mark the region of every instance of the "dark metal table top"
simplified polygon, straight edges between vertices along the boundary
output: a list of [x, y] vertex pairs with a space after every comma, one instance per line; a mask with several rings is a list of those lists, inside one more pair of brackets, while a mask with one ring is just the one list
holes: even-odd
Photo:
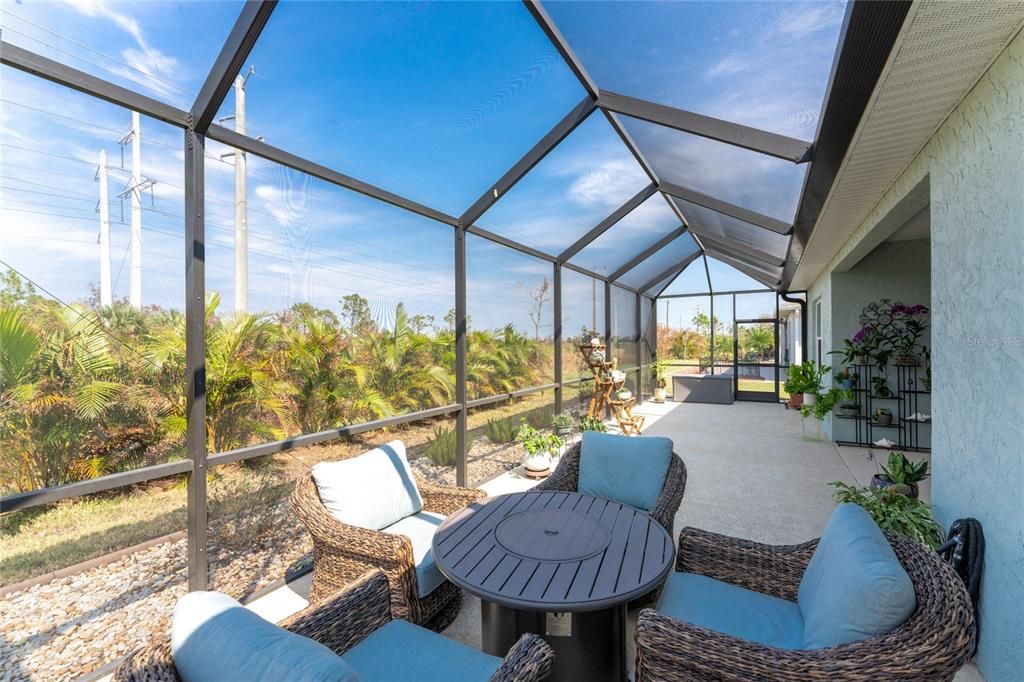
[[506, 494], [476, 503], [446, 519], [433, 538], [433, 556], [440, 569], [454, 584], [482, 598], [511, 608], [525, 610], [573, 612], [608, 608], [644, 595], [660, 583], [671, 570], [675, 548], [669, 533], [644, 511], [606, 499], [570, 492], [547, 491]]

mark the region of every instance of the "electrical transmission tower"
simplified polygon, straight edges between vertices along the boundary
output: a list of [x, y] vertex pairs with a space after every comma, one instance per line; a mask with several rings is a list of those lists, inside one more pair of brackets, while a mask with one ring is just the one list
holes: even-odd
[[96, 179], [99, 183], [99, 198], [98, 209], [100, 221], [98, 240], [100, 254], [100, 304], [105, 307], [112, 304], [110, 233], [108, 180], [108, 170], [106, 150], [100, 149], [99, 154], [99, 164], [96, 175]]
[[[222, 158], [234, 157], [235, 181], [234, 214], [234, 312], [248, 313], [248, 241], [247, 218], [247, 163], [245, 151], [236, 150], [230, 153], [222, 155]], [[246, 135], [246, 83], [255, 70], [251, 65], [246, 74], [237, 76], [234, 82], [235, 115], [222, 118], [223, 122], [234, 118], [235, 132]]]
[[125, 187], [118, 195], [122, 200], [128, 197], [131, 203], [130, 247], [130, 286], [129, 301], [131, 306], [137, 310], [142, 308], [142, 241], [141, 237], [142, 215], [141, 196], [143, 191], [150, 189], [152, 198], [152, 188], [156, 181], [143, 177], [141, 170], [141, 131], [140, 116], [138, 112], [132, 112], [132, 127], [119, 141], [122, 147], [122, 169], [123, 167], [123, 150], [125, 145], [131, 145], [131, 153], [132, 163], [130, 179]]

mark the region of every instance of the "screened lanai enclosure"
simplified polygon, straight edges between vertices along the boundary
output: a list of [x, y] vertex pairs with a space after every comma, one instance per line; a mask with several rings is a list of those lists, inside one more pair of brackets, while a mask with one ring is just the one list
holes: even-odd
[[[166, 553], [144, 559], [166, 586], [248, 594], [309, 564], [307, 540], [284, 506], [291, 483], [311, 466], [401, 436], [424, 473], [456, 485], [476, 485], [514, 466], [501, 455], [519, 421], [549, 429], [552, 414], [584, 411], [593, 385], [576, 343], [599, 335], [640, 401], [655, 389], [655, 359], [668, 361], [673, 372], [731, 375], [741, 398], [780, 400], [780, 369], [799, 361], [807, 340], [805, 297], [788, 289], [796, 266], [904, 15], [903, 3], [631, 3], [609, 2], [375, 3], [253, 2], [9, 3], [2, 9], [2, 325], [4, 335], [2, 511], [11, 528], [37, 529], [33, 541], [13, 550], [2, 583], [17, 586], [86, 562], [111, 564], [171, 534]], [[99, 611], [126, 612], [139, 606], [139, 595], [96, 606]], [[686, 330], [707, 334], [710, 344], [672, 347]], [[77, 499], [82, 518], [52, 518]], [[99, 667], [121, 649], [82, 657]]]

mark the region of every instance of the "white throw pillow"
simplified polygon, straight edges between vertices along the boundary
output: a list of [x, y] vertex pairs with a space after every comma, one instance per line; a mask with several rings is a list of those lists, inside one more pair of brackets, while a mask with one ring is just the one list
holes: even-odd
[[312, 475], [323, 504], [333, 517], [346, 524], [376, 530], [380, 530], [422, 510], [423, 503], [408, 463], [404, 444], [397, 440], [354, 458], [340, 461], [318, 463], [312, 467]]

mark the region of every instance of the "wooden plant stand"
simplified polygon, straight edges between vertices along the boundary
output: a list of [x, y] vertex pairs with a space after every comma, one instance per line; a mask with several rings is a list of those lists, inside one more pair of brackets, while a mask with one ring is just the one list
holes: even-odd
[[610, 409], [624, 435], [640, 434], [645, 418], [639, 415], [635, 416], [631, 412], [635, 404], [635, 398], [622, 400], [612, 397], [624, 388], [625, 379], [615, 380], [613, 373], [616, 365], [614, 360], [596, 360], [592, 357], [595, 351], [601, 351], [603, 357], [606, 349], [605, 343], [597, 344], [580, 344], [578, 348], [591, 372], [595, 383], [587, 413], [587, 417], [600, 418], [606, 407]]

